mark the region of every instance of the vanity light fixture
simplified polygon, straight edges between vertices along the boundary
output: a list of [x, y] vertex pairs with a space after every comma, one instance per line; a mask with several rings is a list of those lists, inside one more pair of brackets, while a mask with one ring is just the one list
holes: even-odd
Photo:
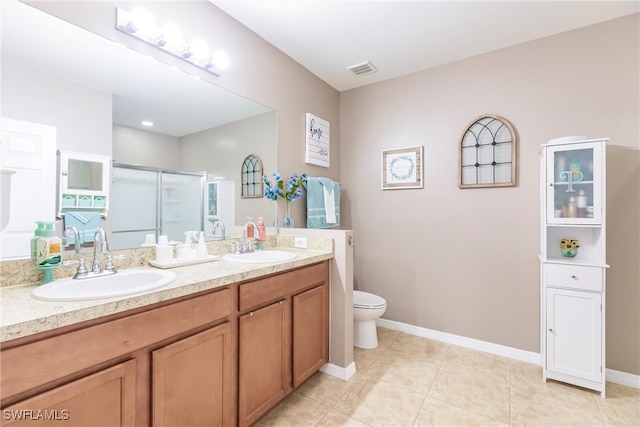
[[205, 41], [199, 38], [194, 38], [190, 43], [185, 43], [183, 34], [179, 27], [173, 24], [166, 24], [161, 30], [157, 27], [152, 16], [145, 9], [137, 9], [130, 13], [120, 8], [116, 8], [116, 29], [141, 40], [209, 72], [219, 77], [222, 71], [229, 66], [229, 59], [225, 52], [218, 50], [210, 53]]

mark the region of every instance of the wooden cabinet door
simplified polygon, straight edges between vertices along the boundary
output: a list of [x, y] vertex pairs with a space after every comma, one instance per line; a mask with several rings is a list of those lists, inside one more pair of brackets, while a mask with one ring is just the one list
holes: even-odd
[[547, 288], [547, 329], [546, 333], [547, 353], [547, 370], [599, 383], [602, 379], [602, 309], [601, 305], [602, 297], [601, 293], [586, 292], [562, 289]]
[[136, 385], [136, 361], [133, 359], [59, 387], [3, 409], [3, 426], [63, 426], [67, 427], [76, 426], [80, 427], [93, 426], [133, 426], [135, 421]]
[[239, 317], [239, 418], [238, 422], [240, 426], [250, 425], [282, 399], [291, 389], [291, 345], [290, 304], [289, 300], [282, 300], [266, 307], [249, 313]]
[[317, 371], [328, 359], [328, 291], [326, 285], [322, 285], [297, 295], [293, 297], [293, 384], [294, 388], [298, 386]]
[[227, 426], [233, 424], [232, 359], [233, 355], [231, 323], [225, 323], [181, 340], [152, 352], [152, 410], [154, 426]]

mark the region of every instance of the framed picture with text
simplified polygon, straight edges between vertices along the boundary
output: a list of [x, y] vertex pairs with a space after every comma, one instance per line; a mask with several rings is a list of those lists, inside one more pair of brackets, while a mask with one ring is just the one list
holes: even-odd
[[330, 123], [323, 119], [307, 112], [306, 117], [306, 140], [305, 163], [312, 164], [328, 168], [330, 165]]
[[423, 147], [420, 146], [395, 149], [388, 149], [382, 150], [381, 158], [382, 162], [382, 172], [381, 181], [383, 190], [398, 189], [408, 189], [423, 188]]

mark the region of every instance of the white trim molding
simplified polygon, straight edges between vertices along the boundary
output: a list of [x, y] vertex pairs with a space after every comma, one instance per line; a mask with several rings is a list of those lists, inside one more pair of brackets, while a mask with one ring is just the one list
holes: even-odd
[[640, 390], [640, 375], [637, 375], [607, 368], [606, 371], [606, 381], [635, 388]]
[[350, 379], [356, 372], [356, 367], [355, 362], [351, 362], [346, 368], [340, 367], [334, 364], [328, 363], [324, 365], [320, 369], [320, 371], [336, 378], [346, 381]]
[[[442, 342], [476, 350], [520, 361], [542, 366], [542, 357], [540, 353], [531, 352], [488, 342], [433, 330], [404, 323], [381, 318], [376, 320], [376, 325], [382, 327]], [[606, 380], [610, 382], [635, 388], [640, 390], [640, 375], [639, 375], [608, 369], [606, 371]]]

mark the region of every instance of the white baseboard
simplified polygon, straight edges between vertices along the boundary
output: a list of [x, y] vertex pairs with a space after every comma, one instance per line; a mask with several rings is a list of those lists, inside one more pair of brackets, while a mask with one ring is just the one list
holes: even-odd
[[606, 381], [635, 388], [640, 390], [640, 375], [637, 375], [607, 368], [606, 371]]
[[351, 364], [344, 368], [338, 366], [330, 363], [323, 365], [320, 369], [320, 371], [327, 374], [342, 380], [346, 381], [352, 377], [356, 372], [356, 367], [355, 362], [351, 362]]
[[[542, 358], [541, 354], [517, 349], [501, 345], [438, 331], [380, 318], [376, 320], [376, 325], [386, 328], [442, 342], [501, 356], [520, 361], [531, 363], [540, 366], [542, 365]], [[624, 372], [606, 369], [606, 380], [610, 382], [640, 389], [640, 376]]]

